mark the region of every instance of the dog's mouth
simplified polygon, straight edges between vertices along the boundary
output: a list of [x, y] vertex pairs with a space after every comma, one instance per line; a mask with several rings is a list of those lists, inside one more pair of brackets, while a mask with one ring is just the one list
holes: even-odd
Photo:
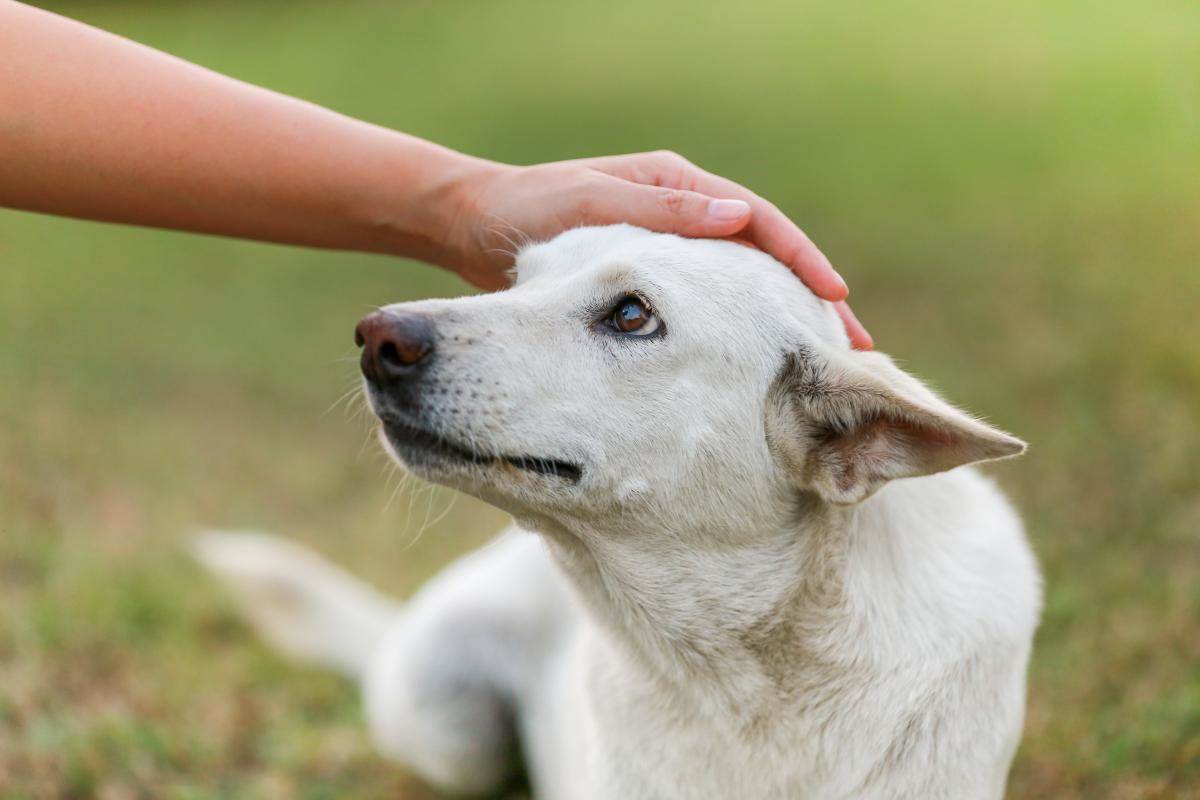
[[578, 483], [582, 477], [582, 467], [574, 463], [558, 459], [526, 455], [489, 454], [481, 452], [403, 420], [390, 418], [382, 420], [385, 432], [390, 442], [405, 455], [420, 454], [426, 456], [433, 456], [441, 460], [483, 466], [506, 464], [534, 474], [561, 479], [573, 484]]

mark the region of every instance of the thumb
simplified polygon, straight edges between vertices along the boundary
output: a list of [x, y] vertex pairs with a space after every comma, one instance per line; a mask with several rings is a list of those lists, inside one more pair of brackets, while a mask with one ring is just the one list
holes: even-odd
[[612, 184], [604, 183], [601, 193], [585, 202], [590, 224], [612, 224], [624, 222], [660, 232], [673, 233], [690, 237], [724, 237], [734, 234], [744, 228], [750, 221], [751, 211], [749, 204], [741, 200], [717, 198], [686, 190], [645, 185], [614, 178]]

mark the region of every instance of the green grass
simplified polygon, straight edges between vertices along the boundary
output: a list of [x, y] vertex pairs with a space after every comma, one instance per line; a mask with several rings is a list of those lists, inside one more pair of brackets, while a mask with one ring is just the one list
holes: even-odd
[[[63, 4], [61, 10], [240, 77], [487, 157], [524, 162], [667, 146], [765, 193], [804, 224], [853, 284], [856, 307], [882, 346], [962, 403], [1033, 442], [1029, 456], [993, 470], [1023, 508], [1047, 577], [1047, 607], [1032, 666], [1027, 731], [1010, 784], [1011, 798], [1200, 798], [1200, 157], [1200, 6], [1189, 0], [1156, 2], [774, 3], [754, 7], [682, 3], [220, 2]], [[455, 554], [476, 545], [503, 521], [498, 512], [436, 490], [400, 490], [360, 421], [335, 403], [354, 378], [352, 324], [370, 305], [462, 289], [436, 270], [380, 258], [305, 251], [3, 213], [0, 217], [0, 795], [18, 797], [427, 797], [419, 785], [369, 751], [352, 689], [332, 677], [292, 668], [259, 645], [208, 580], [182, 556], [182, 537], [197, 524], [262, 527], [309, 541], [395, 593], [406, 594]]]

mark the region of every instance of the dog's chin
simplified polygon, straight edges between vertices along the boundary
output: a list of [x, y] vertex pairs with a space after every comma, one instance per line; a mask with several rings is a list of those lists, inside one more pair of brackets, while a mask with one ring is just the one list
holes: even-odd
[[527, 455], [512, 455], [482, 451], [402, 420], [382, 419], [382, 434], [393, 454], [402, 465], [424, 479], [476, 494], [484, 486], [498, 487], [507, 484], [526, 484], [530, 481], [545, 482], [562, 487], [577, 486], [582, 479], [583, 469], [577, 464], [563, 460]]

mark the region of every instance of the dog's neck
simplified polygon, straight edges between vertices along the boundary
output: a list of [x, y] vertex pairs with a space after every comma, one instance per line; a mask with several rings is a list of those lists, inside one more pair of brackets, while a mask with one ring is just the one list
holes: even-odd
[[730, 705], [744, 708], [783, 687], [782, 664], [806, 654], [822, 659], [832, 656], [823, 638], [845, 618], [845, 565], [853, 540], [852, 510], [832, 507], [806, 497], [774, 519], [759, 520], [754, 530], [721, 533], [624, 529], [618, 532], [582, 524], [548, 536], [551, 551], [619, 656], [650, 678], [693, 688], [706, 695], [724, 697]]
[[[830, 506], [809, 497], [768, 523], [726, 538], [686, 531], [604, 530], [580, 526], [548, 536], [552, 553], [607, 636], [616, 657], [662, 685], [664, 691], [690, 691], [697, 697], [722, 699], [727, 707], [751, 711], [785, 698], [812, 694], [813, 684], [827, 685], [830, 673], [846, 676], [884, 655], [864, 649], [882, 638], [868, 631], [882, 625], [877, 613], [856, 602], [854, 586], [865, 581], [872, 586], [872, 604], [891, 606], [883, 613], [892, 620], [910, 619], [938, 605], [921, 596], [939, 590], [921, 573], [923, 554], [904, 543], [912, 532], [887, 530], [921, 494], [919, 486], [911, 485], [899, 491], [883, 491], [856, 507]], [[902, 607], [915, 602], [923, 606], [920, 611]]]

